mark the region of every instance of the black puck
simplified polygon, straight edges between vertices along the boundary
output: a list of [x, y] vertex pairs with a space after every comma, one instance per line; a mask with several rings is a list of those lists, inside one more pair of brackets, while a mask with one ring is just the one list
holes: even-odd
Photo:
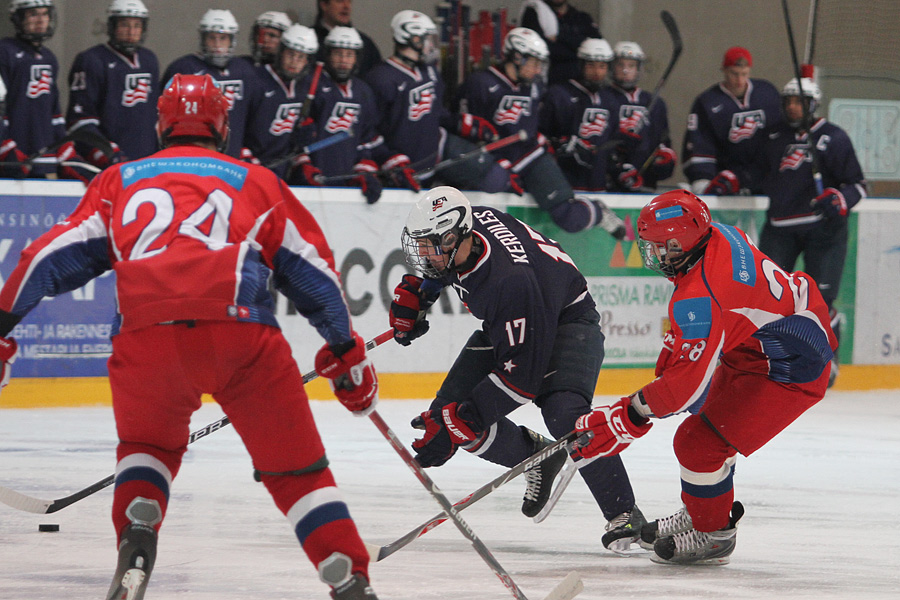
[[60, 528], [59, 524], [39, 524], [39, 528], [38, 528], [40, 532], [59, 532]]

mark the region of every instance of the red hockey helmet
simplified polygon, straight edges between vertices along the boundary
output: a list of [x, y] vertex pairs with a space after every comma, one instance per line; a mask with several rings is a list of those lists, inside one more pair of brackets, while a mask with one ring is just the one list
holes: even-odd
[[167, 85], [158, 101], [158, 120], [156, 128], [161, 147], [167, 147], [170, 139], [179, 137], [200, 138], [213, 138], [219, 151], [224, 151], [229, 134], [228, 117], [229, 103], [214, 80], [208, 75], [176, 74]]
[[674, 277], [677, 272], [686, 270], [697, 261], [711, 234], [711, 217], [708, 207], [699, 197], [687, 190], [680, 189], [667, 192], [658, 196], [652, 200], [642, 209], [638, 218], [637, 227], [641, 251], [645, 266], [668, 277]]

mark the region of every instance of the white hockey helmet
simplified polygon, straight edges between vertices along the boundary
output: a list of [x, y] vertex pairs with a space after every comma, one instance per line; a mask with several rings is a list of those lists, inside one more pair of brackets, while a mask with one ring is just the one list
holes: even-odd
[[[208, 63], [219, 68], [224, 68], [234, 55], [239, 27], [237, 22], [230, 10], [210, 9], [202, 16], [198, 28], [200, 35], [200, 48], [201, 54]], [[212, 52], [206, 48], [205, 38], [207, 33], [222, 33], [230, 35], [231, 43], [228, 51]]]
[[577, 58], [581, 60], [592, 62], [609, 62], [613, 60], [614, 56], [613, 50], [608, 41], [604, 39], [596, 38], [586, 38], [580, 45], [577, 50]]
[[309, 55], [313, 55], [317, 53], [319, 48], [318, 40], [315, 31], [308, 27], [298, 24], [292, 24], [282, 35], [281, 44], [286, 47]]
[[[14, 26], [16, 31], [16, 37], [30, 43], [39, 44], [53, 36], [55, 28], [56, 18], [56, 12], [53, 0], [11, 0], [9, 8], [10, 15], [10, 19]], [[50, 23], [46, 31], [42, 33], [26, 33], [23, 28], [24, 11], [29, 8], [49, 8], [50, 18]]]
[[359, 33], [355, 28], [339, 26], [333, 28], [324, 39], [324, 46], [331, 48], [338, 48], [351, 49], [359, 51], [363, 48], [363, 42]]
[[413, 206], [407, 218], [405, 227], [401, 235], [401, 245], [408, 264], [413, 268], [429, 278], [442, 278], [454, 269], [454, 260], [460, 245], [471, 233], [473, 221], [471, 204], [465, 195], [456, 188], [448, 186], [439, 186], [427, 191]]
[[635, 42], [629, 41], [621, 41], [616, 44], [614, 48], [614, 54], [615, 58], [623, 58], [636, 60], [642, 62], [647, 58], [640, 45]]
[[276, 29], [283, 32], [287, 30], [292, 24], [291, 20], [286, 13], [277, 11], [266, 11], [259, 15], [254, 22], [254, 28], [265, 27]]
[[518, 53], [525, 57], [534, 57], [541, 61], [547, 61], [549, 58], [549, 50], [547, 44], [539, 34], [533, 30], [523, 27], [516, 27], [509, 31], [503, 43], [503, 52], [506, 57]]
[[412, 62], [419, 64], [433, 64], [438, 58], [436, 38], [437, 34], [437, 28], [433, 21], [426, 15], [420, 12], [412, 10], [404, 10], [397, 13], [391, 20], [391, 28], [397, 54], [402, 57], [411, 58], [406, 55], [401, 55], [397, 51], [400, 47], [409, 48], [418, 53], [418, 58]]
[[[143, 42], [145, 38], [148, 24], [148, 10], [141, 0], [113, 0], [107, 10], [107, 31], [110, 45], [121, 53], [132, 56], [136, 50]], [[121, 41], [116, 38], [116, 28], [119, 18], [139, 18], [142, 22], [142, 30], [140, 39], [136, 42]]]
[[259, 63], [273, 63], [277, 50], [277, 44], [272, 40], [266, 48], [266, 38], [261, 36], [261, 29], [272, 29], [278, 31], [280, 36], [290, 27], [292, 23], [289, 17], [285, 13], [277, 11], [266, 11], [257, 17], [251, 30], [250, 37], [250, 46], [254, 62]]
[[802, 95], [813, 100], [816, 104], [821, 100], [822, 94], [820, 89], [816, 82], [811, 78], [803, 77], [798, 84], [797, 78], [792, 78], [784, 87], [781, 92], [781, 97], [794, 96], [800, 96], [802, 87]]

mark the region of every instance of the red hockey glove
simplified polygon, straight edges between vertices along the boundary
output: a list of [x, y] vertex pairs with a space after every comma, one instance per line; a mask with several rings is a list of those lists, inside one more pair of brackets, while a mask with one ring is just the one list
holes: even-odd
[[357, 416], [366, 416], [374, 410], [378, 397], [377, 391], [378, 387], [377, 376], [374, 367], [366, 355], [365, 343], [361, 337], [354, 332], [352, 341], [335, 346], [324, 345], [318, 352], [315, 358], [315, 370], [320, 376], [328, 378], [335, 395], [342, 404]]
[[90, 152], [89, 157], [90, 163], [101, 169], [104, 169], [111, 165], [127, 161], [128, 159], [115, 142], [110, 142], [113, 152], [109, 157], [100, 148], [95, 148]]
[[740, 188], [740, 183], [738, 178], [731, 170], [722, 170], [709, 182], [703, 194], [722, 195], [738, 195]]
[[507, 171], [509, 177], [508, 188], [506, 191], [513, 193], [519, 196], [523, 196], [525, 192], [520, 176], [512, 170], [512, 163], [506, 159], [502, 159], [496, 162]]
[[458, 446], [475, 440], [479, 436], [478, 429], [473, 420], [464, 415], [471, 413], [471, 406], [468, 402], [459, 403], [453, 402], [442, 407], [436, 406], [432, 402], [432, 408], [412, 420], [411, 426], [416, 429], [424, 430], [425, 434], [421, 439], [414, 440], [412, 447], [417, 453], [415, 458], [422, 467], [441, 466], [455, 454]]
[[653, 162], [654, 166], [659, 167], [666, 167], [670, 165], [674, 165], [677, 160], [677, 155], [674, 150], [666, 146], [660, 145], [655, 152], [656, 155]]
[[0, 337], [0, 361], [2, 361], [2, 366], [0, 372], [0, 390], [9, 383], [11, 372], [11, 365], [15, 360], [17, 352], [17, 342], [12, 338]]
[[293, 160], [293, 168], [300, 170], [303, 179], [308, 186], [322, 186], [322, 171], [312, 164], [308, 155], [303, 154]]
[[621, 170], [617, 178], [619, 186], [627, 191], [638, 191], [643, 185], [643, 178], [640, 174], [635, 166], [629, 163], [621, 164]]
[[810, 205], [814, 212], [823, 214], [827, 218], [842, 217], [846, 217], [848, 213], [848, 206], [844, 196], [839, 190], [829, 187], [824, 190], [822, 194], [811, 200]]
[[25, 177], [30, 173], [31, 167], [26, 163], [28, 156], [19, 149], [16, 142], [11, 137], [0, 143], [0, 162], [21, 163], [19, 166], [10, 166], [5, 168], [13, 173], [15, 177]]
[[415, 177], [415, 171], [412, 169], [409, 157], [404, 154], [396, 154], [383, 163], [382, 170], [387, 171], [389, 180], [395, 187], [412, 189], [411, 190], [416, 192], [420, 191], [421, 187], [418, 181]]
[[63, 144], [55, 151], [54, 155], [58, 162], [60, 163], [71, 160], [76, 160], [78, 156], [73, 142], [70, 141]]
[[499, 138], [496, 128], [490, 122], [483, 118], [470, 114], [460, 114], [459, 131], [460, 136], [476, 142], [482, 141], [487, 142], [491, 142]]
[[593, 432], [593, 437], [586, 445], [575, 448], [576, 453], [585, 458], [610, 456], [618, 454], [624, 450], [631, 442], [647, 433], [652, 426], [648, 418], [638, 417], [644, 420], [639, 424], [635, 424], [629, 414], [629, 408], [631, 404], [631, 397], [624, 397], [614, 405], [598, 407], [590, 413], [581, 416], [576, 422], [575, 428], [580, 434], [589, 431]]
[[256, 165], [260, 165], [261, 163], [259, 159], [255, 157], [253, 153], [250, 149], [246, 147], [242, 147], [240, 151], [240, 160]]
[[351, 181], [360, 187], [362, 193], [365, 197], [368, 204], [373, 204], [379, 200], [382, 192], [382, 185], [376, 174], [378, 170], [376, 164], [370, 160], [362, 160], [355, 165], [353, 171], [358, 174]]
[[395, 288], [389, 314], [390, 324], [394, 331], [394, 339], [403, 346], [407, 346], [415, 339], [425, 334], [429, 328], [429, 324], [424, 315], [418, 316], [435, 302], [440, 292], [440, 287], [435, 295], [423, 289], [423, 279], [414, 275], [406, 274]]

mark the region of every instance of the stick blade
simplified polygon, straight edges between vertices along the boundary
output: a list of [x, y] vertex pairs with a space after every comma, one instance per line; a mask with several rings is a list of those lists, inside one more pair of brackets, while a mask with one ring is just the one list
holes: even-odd
[[681, 53], [683, 44], [677, 25], [673, 16], [668, 10], [661, 10], [660, 17], [664, 25], [672, 38], [674, 49], [674, 54], [677, 55]]
[[44, 500], [33, 498], [12, 490], [0, 486], [0, 502], [18, 510], [38, 514], [46, 514], [53, 511], [49, 510], [54, 501], [50, 500]]
[[579, 574], [575, 571], [571, 571], [543, 600], [570, 600], [575, 597], [584, 590], [584, 586]]

